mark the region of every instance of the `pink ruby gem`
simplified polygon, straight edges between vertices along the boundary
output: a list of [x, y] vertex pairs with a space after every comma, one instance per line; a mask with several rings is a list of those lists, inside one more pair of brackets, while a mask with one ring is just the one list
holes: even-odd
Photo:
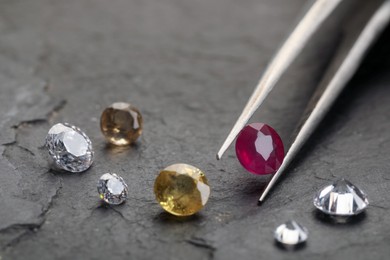
[[245, 169], [254, 174], [265, 175], [274, 173], [278, 170], [284, 159], [284, 148], [283, 143], [280, 137], [274, 129], [268, 125], [263, 123], [253, 123], [244, 127], [239, 134], [236, 141], [236, 154], [239, 161]]

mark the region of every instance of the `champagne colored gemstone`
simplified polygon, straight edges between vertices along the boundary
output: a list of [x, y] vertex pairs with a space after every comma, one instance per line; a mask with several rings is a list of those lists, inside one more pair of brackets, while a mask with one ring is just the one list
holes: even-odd
[[135, 142], [142, 133], [143, 126], [143, 122], [141, 114], [139, 110], [130, 104], [122, 102], [113, 103], [113, 104], [104, 110], [101, 116], [101, 121], [100, 121], [102, 133], [110, 143], [117, 145], [128, 145]]
[[210, 193], [210, 189], [205, 174], [199, 169], [187, 164], [174, 164], [161, 171], [155, 181], [154, 187], [154, 191], [157, 201], [159, 202], [163, 209], [172, 214], [178, 216], [189, 216], [194, 214], [203, 208], [203, 206], [207, 203]]

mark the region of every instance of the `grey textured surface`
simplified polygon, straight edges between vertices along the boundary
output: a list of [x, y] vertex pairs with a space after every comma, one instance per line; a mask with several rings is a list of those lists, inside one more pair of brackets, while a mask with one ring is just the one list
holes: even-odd
[[[334, 108], [286, 175], [260, 208], [256, 205], [261, 189], [268, 178], [248, 174], [240, 167], [231, 148], [222, 161], [215, 161], [215, 153], [245, 103], [267, 62], [301, 12], [305, 1], [235, 0], [117, 0], [37, 1], [0, 0], [0, 257], [4, 259], [388, 259], [390, 232], [389, 220], [390, 190], [390, 73], [390, 29], [386, 32]], [[190, 163], [205, 171], [212, 188], [211, 198], [204, 210], [191, 218], [179, 219], [164, 213], [154, 200], [152, 186], [159, 169], [176, 162]], [[325, 50], [312, 49], [306, 56], [318, 60], [318, 65], [301, 59], [277, 87], [254, 120], [266, 121], [277, 129], [286, 143], [291, 142], [291, 134], [312, 92], [307, 75], [316, 75], [328, 57]], [[91, 169], [81, 174], [60, 174], [50, 171], [43, 141], [50, 126], [57, 122], [69, 122], [85, 130], [94, 144], [96, 161]], [[317, 214], [312, 204], [314, 191], [337, 177], [345, 177], [369, 193], [371, 205], [364, 215], [347, 224], [330, 223]], [[100, 114], [104, 107], [118, 100], [130, 101], [142, 111], [145, 122], [144, 134], [137, 145], [127, 148], [110, 147], [105, 143], [98, 126]], [[110, 208], [100, 205], [95, 185], [100, 175], [111, 170], [117, 172], [128, 182], [130, 199], [122, 206]], [[306, 247], [296, 252], [288, 252], [275, 247], [272, 235], [274, 228], [291, 217], [309, 228], [310, 234]]]

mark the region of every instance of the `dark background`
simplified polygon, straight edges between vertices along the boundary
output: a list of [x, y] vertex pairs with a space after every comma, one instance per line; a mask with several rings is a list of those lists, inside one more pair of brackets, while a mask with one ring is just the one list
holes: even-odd
[[[386, 31], [332, 110], [281, 181], [260, 208], [256, 202], [268, 177], [254, 176], [244, 171], [235, 158], [233, 149], [229, 149], [222, 161], [215, 161], [215, 154], [243, 107], [267, 63], [302, 12], [305, 0], [111, 0], [37, 1], [0, 0], [0, 259], [288, 259], [388, 259], [390, 235], [390, 172], [389, 156], [390, 152], [390, 30]], [[277, 86], [253, 120], [267, 122], [277, 130], [286, 144], [290, 143], [294, 129], [313, 91], [308, 75], [319, 71], [329, 58], [325, 50], [312, 49], [307, 51]], [[159, 170], [176, 162], [189, 163], [202, 169], [206, 174], [212, 189], [211, 197], [204, 210], [190, 218], [181, 219], [165, 214], [155, 201], [152, 186]], [[82, 174], [58, 174], [49, 170], [46, 151], [43, 147], [45, 136], [52, 123], [69, 122], [84, 129], [94, 143], [95, 163], [91, 169]], [[323, 220], [314, 209], [312, 201], [315, 190], [342, 176], [366, 191], [371, 204], [366, 213], [347, 224], [336, 224]], [[140, 109], [144, 117], [144, 134], [136, 145], [128, 148], [115, 148], [107, 145], [99, 131], [99, 117], [103, 109], [114, 101], [129, 101]], [[129, 185], [130, 197], [125, 204], [113, 208], [101, 206], [96, 189], [97, 179], [108, 170], [123, 176]], [[275, 227], [289, 219], [295, 219], [309, 229], [310, 235], [306, 247], [295, 252], [284, 251], [274, 245], [273, 234]]]

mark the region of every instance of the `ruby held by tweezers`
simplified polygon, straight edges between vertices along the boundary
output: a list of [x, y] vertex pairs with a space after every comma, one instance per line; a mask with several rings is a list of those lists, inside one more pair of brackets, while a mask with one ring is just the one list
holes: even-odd
[[274, 129], [268, 125], [263, 123], [253, 123], [244, 127], [239, 134], [236, 141], [236, 154], [239, 161], [245, 169], [254, 174], [263, 175], [272, 174], [276, 172], [282, 164], [284, 157], [284, 148], [283, 143], [280, 137]]

